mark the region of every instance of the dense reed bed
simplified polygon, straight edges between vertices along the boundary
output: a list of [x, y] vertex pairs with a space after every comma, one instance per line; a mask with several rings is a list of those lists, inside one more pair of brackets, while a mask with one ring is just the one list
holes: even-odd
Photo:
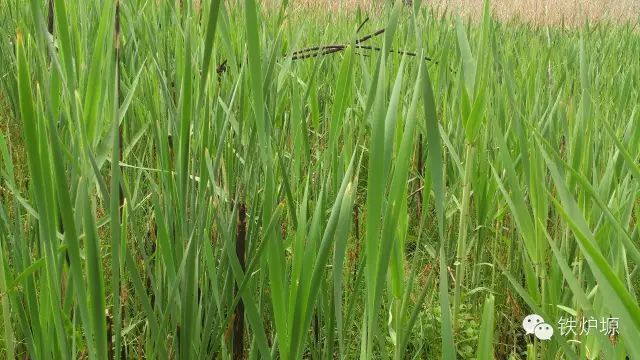
[[[122, 359], [129, 358], [232, 359], [300, 358], [423, 359], [640, 359], [640, 308], [638, 304], [640, 158], [640, 39], [635, 24], [587, 23], [573, 30], [496, 21], [486, 1], [481, 21], [436, 13], [416, 0], [409, 6], [388, 1], [378, 15], [363, 12], [291, 16], [286, 1], [277, 8], [262, 9], [255, 1], [123, 1], [5, 0], [0, 8], [0, 314], [0, 357], [10, 359]], [[562, 324], [583, 319], [616, 319], [617, 331], [602, 330], [563, 334]], [[524, 317], [536, 312], [556, 330], [550, 340], [541, 340], [521, 329]], [[325, 44], [339, 44], [341, 49], [302, 58], [300, 50], [325, 52]]]

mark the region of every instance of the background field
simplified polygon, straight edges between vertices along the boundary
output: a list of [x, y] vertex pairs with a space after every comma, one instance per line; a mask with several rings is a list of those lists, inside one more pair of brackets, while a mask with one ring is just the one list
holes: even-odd
[[[496, 0], [491, 3], [492, 14], [501, 21], [523, 22], [538, 25], [550, 25], [574, 27], [583, 25], [585, 21], [630, 22], [637, 23], [640, 12], [640, 1], [636, 0]], [[380, 11], [382, 2], [378, 2], [367, 0], [349, 0], [327, 1], [298, 0], [291, 2], [291, 8], [303, 12], [310, 10], [320, 17], [328, 8], [332, 11], [353, 11], [359, 8], [372, 12]], [[450, 12], [470, 17], [477, 20], [482, 17], [483, 0], [423, 0], [422, 4], [433, 7], [438, 13]], [[271, 4], [270, 0], [266, 2]]]
[[[386, 2], [374, 8], [335, 7], [329, 2], [258, 4], [254, 1], [76, 1], [5, 0], [0, 7], [0, 225], [0, 358], [65, 359], [449, 359], [640, 359], [640, 274], [640, 108], [640, 35], [634, 2], [585, 7], [587, 24], [573, 1], [565, 10], [529, 5], [518, 19], [507, 2], [464, 5], [462, 16], [425, 5]], [[562, 334], [562, 321], [616, 319], [618, 330]], [[530, 313], [538, 313], [557, 331], [548, 342], [524, 333], [521, 322]]]

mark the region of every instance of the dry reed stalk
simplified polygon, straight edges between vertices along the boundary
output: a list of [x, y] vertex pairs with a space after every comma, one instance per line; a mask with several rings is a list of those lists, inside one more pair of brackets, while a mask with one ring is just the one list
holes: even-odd
[[[291, 54], [292, 60], [298, 60], [317, 57], [326, 55], [342, 51], [346, 49], [348, 45], [344, 44], [330, 44], [332, 45], [316, 46], [310, 47], [295, 51]], [[385, 29], [384, 28], [378, 30], [355, 41], [355, 48], [358, 49], [379, 51], [383, 50], [378, 47], [365, 45], [361, 45], [362, 43], [367, 41], [384, 33]], [[388, 52], [415, 57], [419, 56], [414, 52], [401, 50], [389, 49]], [[368, 17], [360, 26], [358, 29], [361, 29], [368, 19]], [[428, 61], [433, 60], [429, 57], [423, 58]]]
[[[235, 309], [233, 320], [233, 356], [234, 360], [244, 359], [243, 345], [244, 339], [244, 304], [241, 298]], [[242, 270], [246, 270], [245, 258], [246, 246], [246, 230], [247, 226], [246, 221], [246, 207], [244, 203], [240, 203], [239, 206], [237, 227], [236, 240], [236, 254], [240, 263]], [[239, 290], [236, 283], [234, 290], [234, 296], [237, 296]]]

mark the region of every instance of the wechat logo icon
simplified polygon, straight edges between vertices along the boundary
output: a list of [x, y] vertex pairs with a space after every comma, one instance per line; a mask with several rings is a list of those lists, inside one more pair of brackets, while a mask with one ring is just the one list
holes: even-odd
[[532, 314], [525, 317], [522, 323], [522, 326], [526, 333], [527, 334], [534, 334], [535, 337], [541, 340], [550, 340], [552, 336], [554, 331], [552, 326], [545, 322], [543, 318], [539, 315], [535, 314]]

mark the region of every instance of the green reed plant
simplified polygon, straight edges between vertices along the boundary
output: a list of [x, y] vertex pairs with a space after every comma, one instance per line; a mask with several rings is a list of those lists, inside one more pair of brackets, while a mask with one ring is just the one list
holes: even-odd
[[[299, 13], [286, 0], [274, 8], [252, 1], [8, 1], [0, 9], [0, 124], [0, 270], [1, 351], [4, 358], [220, 358], [224, 359], [377, 358], [620, 358], [640, 356], [640, 310], [638, 306], [640, 113], [633, 99], [638, 98], [640, 69], [633, 55], [640, 52], [640, 39], [632, 24], [589, 23], [577, 30], [497, 22], [487, 0], [480, 23], [447, 14], [437, 17], [427, 4], [388, 2], [362, 26], [363, 15]], [[620, 317], [619, 334], [560, 335], [559, 318]], [[549, 342], [524, 335], [520, 322], [529, 313], [541, 314], [557, 331]], [[348, 43], [342, 52], [294, 60], [293, 51], [311, 44]], [[384, 33], [367, 41], [379, 50], [359, 48], [356, 39], [383, 27]]]

